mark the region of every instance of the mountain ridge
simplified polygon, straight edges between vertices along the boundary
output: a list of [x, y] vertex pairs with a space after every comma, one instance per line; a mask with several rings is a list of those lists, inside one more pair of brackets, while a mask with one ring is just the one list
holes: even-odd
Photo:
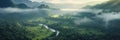
[[108, 11], [111, 12], [109, 11], [114, 12], [120, 12], [120, 0], [111, 0], [105, 3], [99, 4], [91, 8], [100, 9], [104, 9], [104, 11]]

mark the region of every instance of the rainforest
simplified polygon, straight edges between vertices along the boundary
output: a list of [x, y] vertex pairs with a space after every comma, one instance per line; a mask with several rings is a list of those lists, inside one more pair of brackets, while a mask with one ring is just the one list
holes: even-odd
[[0, 40], [120, 40], [120, 4], [120, 0], [0, 0]]

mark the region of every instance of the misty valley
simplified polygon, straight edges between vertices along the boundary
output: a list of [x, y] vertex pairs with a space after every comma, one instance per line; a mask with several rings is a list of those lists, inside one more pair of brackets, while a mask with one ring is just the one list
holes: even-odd
[[[120, 40], [120, 5], [119, 7], [120, 1], [118, 0], [110, 0], [106, 2], [99, 4], [97, 4], [93, 6], [87, 6], [80, 8], [75, 9], [72, 7], [71, 9], [59, 8], [55, 7], [54, 9], [54, 4], [50, 4], [51, 2], [52, 1], [47, 1], [47, 3], [43, 1], [43, 2], [38, 3], [36, 2], [22, 0], [26, 2], [24, 3], [17, 3], [20, 2], [20, 1], [16, 0], [0, 0], [0, 40]], [[27, 4], [27, 3], [32, 3], [28, 5]], [[32, 7], [31, 6], [31, 5], [36, 5]], [[64, 4], [62, 7], [65, 6]], [[95, 2], [97, 2], [96, 0]], [[79, 7], [78, 5], [77, 7]], [[59, 5], [60, 7], [60, 4]], [[51, 5], [53, 6], [50, 6]]]

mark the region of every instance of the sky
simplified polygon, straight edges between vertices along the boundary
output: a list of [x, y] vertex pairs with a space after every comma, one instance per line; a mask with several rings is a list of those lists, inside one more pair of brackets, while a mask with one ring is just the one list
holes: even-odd
[[41, 5], [38, 3], [41, 3], [43, 1], [49, 4], [51, 4], [53, 5], [49, 5], [55, 8], [69, 9], [70, 8], [76, 9], [84, 7], [89, 5], [90, 6], [102, 3], [107, 1], [109, 0], [12, 0], [15, 2], [19, 3], [23, 2], [21, 3], [26, 3], [27, 5], [32, 6]]
[[90, 2], [97, 3], [106, 1], [108, 0], [29, 0], [33, 2], [38, 2], [45, 1], [50, 3], [59, 4], [81, 4]]
[[109, 0], [31, 0], [29, 1], [36, 2], [40, 2], [44, 1], [49, 3], [58, 4], [73, 4], [77, 5], [84, 4], [88, 4], [88, 3], [92, 4], [95, 3], [93, 4], [104, 2]]
[[43, 1], [47, 3], [50, 3], [59, 8], [62, 8], [64, 9], [67, 8], [65, 9], [70, 8], [77, 8], [75, 9], [79, 8], [86, 7], [84, 6], [90, 5], [90, 6], [104, 2], [109, 1], [107, 0], [31, 0], [29, 1], [35, 2], [39, 2], [39, 3]]

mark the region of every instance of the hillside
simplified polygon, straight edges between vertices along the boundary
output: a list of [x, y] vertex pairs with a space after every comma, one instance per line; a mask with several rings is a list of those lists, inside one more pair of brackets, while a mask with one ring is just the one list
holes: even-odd
[[0, 7], [2, 8], [9, 7], [13, 7], [14, 5], [12, 1], [10, 0], [0, 0]]
[[115, 12], [120, 12], [120, 0], [111, 0], [107, 2], [102, 4], [97, 5], [91, 8], [93, 8], [102, 9]]
[[[12, 5], [14, 6], [14, 4], [9, 0], [9, 2], [8, 1], [7, 2], [7, 3], [4, 0], [1, 1], [4, 2], [0, 4], [0, 35], [0, 40], [120, 40], [120, 13], [116, 12], [112, 12], [114, 8], [111, 7], [115, 7], [116, 9], [114, 10], [118, 9], [119, 9], [119, 5], [117, 4], [119, 4], [118, 0], [114, 1], [114, 0], [113, 1], [109, 1], [106, 3], [101, 4], [97, 5], [94, 8], [96, 9], [81, 9], [74, 11], [70, 11], [73, 9], [69, 10], [64, 10], [53, 8], [48, 3], [48, 5], [44, 3], [42, 3], [39, 7], [35, 8], [28, 8], [27, 5], [23, 4], [24, 3], [20, 4], [15, 4], [15, 6], [16, 7], [12, 7]], [[104, 12], [100, 12], [102, 11], [98, 9], [111, 10], [109, 13]], [[5, 7], [3, 3], [6, 3], [5, 5]], [[11, 4], [7, 4], [9, 3], [10, 3]], [[116, 7], [117, 5], [118, 7]], [[120, 10], [116, 10], [118, 11]]]
[[19, 8], [29, 8], [26, 4], [22, 3], [20, 4], [15, 5]]

